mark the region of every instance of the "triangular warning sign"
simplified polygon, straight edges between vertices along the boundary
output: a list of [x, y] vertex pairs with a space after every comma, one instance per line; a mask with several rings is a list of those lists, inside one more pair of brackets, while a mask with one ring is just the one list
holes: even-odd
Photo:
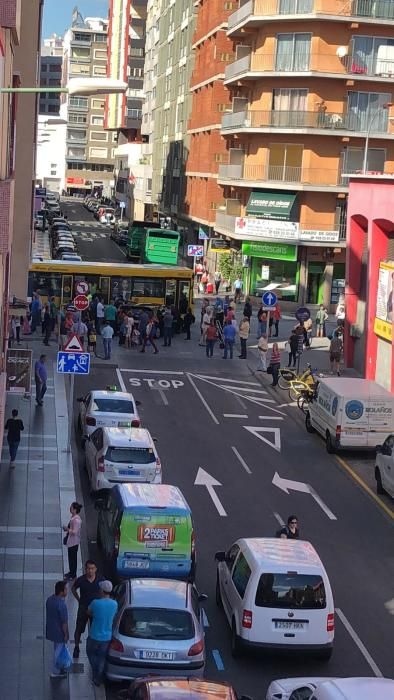
[[[281, 451], [281, 437], [280, 428], [276, 428], [262, 427], [243, 426], [246, 430], [253, 434], [274, 449], [279, 452]], [[274, 440], [273, 442], [260, 433], [270, 433], [274, 435]]]
[[63, 351], [68, 352], [84, 352], [84, 349], [77, 335], [76, 334], [72, 334], [66, 343], [64, 347]]

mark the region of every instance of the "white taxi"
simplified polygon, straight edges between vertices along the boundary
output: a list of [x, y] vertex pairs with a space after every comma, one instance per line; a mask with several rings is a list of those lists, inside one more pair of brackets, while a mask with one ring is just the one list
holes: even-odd
[[135, 400], [132, 394], [109, 389], [107, 390], [95, 390], [88, 393], [85, 397], [77, 399], [80, 405], [78, 420], [78, 427], [84, 438], [88, 437], [99, 427], [114, 427], [123, 428], [140, 427], [141, 422], [138, 413]]
[[139, 482], [157, 484], [162, 484], [162, 472], [161, 463], [152, 438], [148, 430], [140, 428], [103, 428], [96, 429], [88, 438], [85, 443], [85, 451], [86, 467], [90, 481], [92, 493], [104, 489], [110, 489], [117, 483]]

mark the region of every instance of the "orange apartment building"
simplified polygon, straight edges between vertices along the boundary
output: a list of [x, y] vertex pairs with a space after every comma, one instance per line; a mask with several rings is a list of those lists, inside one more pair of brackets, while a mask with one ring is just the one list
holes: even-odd
[[232, 90], [232, 111], [223, 115], [221, 132], [229, 144], [229, 161], [219, 166], [217, 183], [224, 189], [225, 209], [216, 212], [215, 231], [239, 241], [244, 257], [246, 290], [258, 294], [269, 285], [283, 301], [312, 304], [323, 303], [333, 308], [344, 291], [345, 267], [345, 231], [348, 179], [343, 175], [362, 171], [367, 134], [369, 138], [367, 172], [394, 172], [394, 129], [390, 115], [394, 73], [394, 0], [240, 0], [239, 7], [229, 16], [227, 34], [235, 44], [235, 60], [225, 68], [224, 87]]
[[227, 140], [221, 133], [221, 122], [223, 113], [231, 109], [231, 94], [229, 88], [224, 86], [225, 69], [234, 59], [233, 42], [226, 34], [228, 16], [237, 8], [237, 0], [201, 0], [195, 3], [197, 10], [196, 28], [193, 39], [194, 59], [194, 68], [191, 79], [192, 105], [191, 114], [188, 124], [188, 132], [190, 136], [190, 148], [187, 163], [187, 171], [186, 210], [197, 230], [201, 226], [209, 235], [213, 235], [216, 212], [220, 206], [224, 206], [223, 191], [217, 181], [220, 164], [228, 162]]

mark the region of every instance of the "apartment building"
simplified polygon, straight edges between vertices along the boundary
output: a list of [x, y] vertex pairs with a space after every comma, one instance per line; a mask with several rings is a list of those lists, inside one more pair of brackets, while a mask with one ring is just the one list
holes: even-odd
[[[65, 190], [70, 194], [85, 194], [91, 191], [100, 191], [104, 196], [111, 197], [114, 189], [114, 175], [113, 175], [117, 135], [104, 129], [105, 96], [86, 97], [62, 95], [60, 114], [67, 122]], [[63, 55], [63, 84], [76, 77], [99, 77], [107, 75], [107, 42], [108, 20], [100, 18], [82, 18], [78, 12], [74, 12], [72, 27], [65, 33]]]
[[109, 95], [106, 99], [105, 128], [111, 130], [117, 139], [117, 146], [115, 150], [115, 198], [119, 205], [123, 207], [125, 216], [130, 220], [144, 218], [145, 205], [144, 198], [135, 185], [140, 177], [138, 170], [141, 166], [142, 150], [141, 126], [143, 93], [144, 63], [146, 30], [147, 0], [113, 0], [110, 7], [108, 48], [109, 52], [109, 72], [110, 76], [128, 83], [127, 95]]
[[390, 118], [394, 69], [394, 3], [389, 0], [255, 0], [241, 1], [238, 9], [229, 16], [227, 34], [235, 43], [235, 60], [226, 67], [224, 83], [233, 93], [232, 112], [222, 115], [222, 133], [229, 143], [229, 161], [219, 167], [218, 182], [223, 188], [226, 209], [217, 213], [215, 230], [239, 241], [245, 258], [247, 289], [254, 293], [269, 285], [274, 286], [283, 300], [294, 302], [335, 304], [344, 288], [345, 268], [345, 226], [348, 180], [345, 175], [362, 169], [367, 135], [370, 131], [367, 165], [369, 171], [391, 171], [394, 166], [394, 132]]
[[63, 38], [55, 33], [53, 33], [50, 37], [43, 40], [41, 48], [41, 56], [54, 56], [63, 57]]
[[226, 34], [228, 17], [237, 5], [237, 1], [209, 0], [200, 0], [196, 5], [197, 16], [195, 33], [193, 37], [194, 67], [191, 79], [192, 108], [188, 125], [190, 148], [186, 169], [187, 180], [186, 201], [187, 212], [190, 216], [196, 230], [201, 229], [212, 239], [217, 210], [224, 205], [223, 189], [218, 183], [219, 164], [228, 162], [228, 141], [221, 133], [222, 114], [231, 110], [232, 97], [230, 89], [224, 85], [225, 67], [234, 60], [233, 41]]
[[[150, 104], [154, 99], [154, 124], [151, 132], [152, 140], [152, 202], [161, 217], [172, 217], [172, 224], [185, 231], [189, 228], [190, 221], [185, 210], [186, 178], [186, 163], [188, 156], [190, 139], [187, 129], [191, 106], [191, 98], [189, 88], [193, 65], [192, 41], [195, 25], [194, 0], [173, 0], [169, 3], [162, 0], [158, 3], [150, 2], [150, 8], [159, 13], [153, 31], [153, 39], [155, 43], [149, 50], [157, 55], [157, 61], [153, 58], [153, 76], [146, 76], [151, 85]], [[143, 127], [144, 133], [147, 126], [144, 120]]]
[[[45, 56], [41, 55], [40, 64], [40, 86], [53, 88], [56, 87], [61, 87], [62, 77], [62, 56], [52, 55]], [[59, 115], [60, 109], [60, 93], [50, 92], [42, 92], [39, 96], [39, 114]]]

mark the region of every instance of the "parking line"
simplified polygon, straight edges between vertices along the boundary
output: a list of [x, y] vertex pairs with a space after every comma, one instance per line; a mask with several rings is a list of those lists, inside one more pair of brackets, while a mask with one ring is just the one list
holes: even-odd
[[202, 614], [203, 624], [205, 628], [209, 628], [210, 626], [206, 613], [204, 609], [202, 609]]
[[346, 629], [368, 664], [376, 677], [383, 677], [383, 674], [371, 656], [363, 643], [350, 623], [340, 608], [336, 608], [336, 612], [342, 623]]
[[243, 458], [240, 454], [235, 446], [232, 446], [231, 448], [234, 453], [243, 467], [247, 473], [251, 474], [252, 472]]
[[336, 456], [336, 459], [338, 462], [349, 474], [368, 494], [377, 504], [390, 518], [394, 520], [394, 511], [381, 500], [366, 483], [352, 468], [342, 457]]
[[218, 671], [224, 671], [224, 665], [219, 650], [215, 649], [213, 650], [212, 651], [212, 655], [213, 657]]

